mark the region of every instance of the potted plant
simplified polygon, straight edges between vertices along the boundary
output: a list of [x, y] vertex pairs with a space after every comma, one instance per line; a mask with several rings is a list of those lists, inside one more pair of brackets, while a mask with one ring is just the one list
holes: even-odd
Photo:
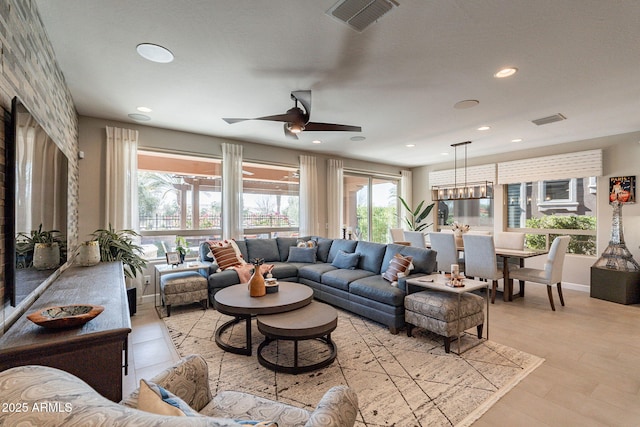
[[431, 212], [435, 204], [435, 202], [423, 207], [425, 202], [424, 200], [419, 203], [415, 209], [410, 208], [406, 201], [402, 197], [398, 196], [399, 199], [404, 207], [408, 211], [408, 215], [404, 217], [405, 222], [407, 226], [409, 231], [422, 231], [428, 227], [432, 225], [432, 223], [429, 224], [423, 223]]
[[141, 236], [137, 232], [128, 229], [117, 231], [112, 228], [110, 223], [108, 229], [98, 229], [92, 233], [94, 240], [98, 241], [100, 249], [100, 257], [102, 262], [113, 261], [122, 261], [125, 267], [124, 270], [125, 276], [132, 279], [136, 277], [138, 273], [143, 274], [143, 270], [147, 264], [146, 260], [141, 257], [142, 248], [133, 242], [133, 238]]
[[189, 245], [185, 237], [181, 236], [177, 236], [176, 239], [176, 250], [180, 255], [180, 259], [181, 263], [184, 263], [185, 258], [189, 248]]
[[42, 230], [42, 223], [37, 230], [33, 230], [28, 234], [24, 232], [19, 232], [16, 241], [16, 250], [18, 267], [25, 268], [32, 266], [38, 269], [51, 269], [56, 267], [63, 263], [66, 258], [66, 240], [64, 236], [58, 234], [59, 230]]

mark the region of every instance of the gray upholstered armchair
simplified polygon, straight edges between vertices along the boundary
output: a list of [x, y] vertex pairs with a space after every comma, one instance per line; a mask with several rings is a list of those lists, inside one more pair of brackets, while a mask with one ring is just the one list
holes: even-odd
[[[277, 422], [279, 427], [296, 426], [318, 427], [323, 426], [353, 426], [358, 411], [357, 398], [354, 392], [346, 386], [336, 386], [327, 391], [314, 411], [309, 411], [242, 392], [224, 391], [212, 396], [209, 386], [207, 363], [202, 357], [192, 354], [150, 380], [177, 396], [205, 417], [182, 417], [152, 414], [137, 409], [138, 390], [118, 404], [103, 397], [80, 379], [64, 371], [42, 366], [22, 366], [0, 372], [0, 392], [3, 404], [13, 405], [11, 411], [0, 411], [0, 425], [45, 425], [50, 427], [99, 426], [145, 426], [160, 425], [168, 427], [199, 426], [223, 427], [240, 425], [233, 420], [267, 420]], [[47, 411], [37, 411], [33, 408], [43, 404], [49, 405]]]

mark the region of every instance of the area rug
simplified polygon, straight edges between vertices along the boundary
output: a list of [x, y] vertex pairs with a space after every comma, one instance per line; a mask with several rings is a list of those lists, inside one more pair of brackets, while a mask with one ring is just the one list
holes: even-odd
[[[216, 328], [231, 318], [212, 309], [204, 311], [186, 306], [176, 308], [164, 320], [174, 344], [180, 355], [201, 354], [208, 362], [212, 392], [227, 390], [242, 391], [312, 410], [330, 387], [342, 384], [354, 389], [359, 399], [359, 414], [355, 426], [468, 426], [490, 408], [494, 403], [543, 362], [542, 358], [487, 340], [459, 355], [445, 353], [442, 338], [417, 328], [413, 331], [413, 337], [407, 337], [404, 331], [393, 336], [386, 327], [353, 314], [339, 310], [338, 326], [331, 336], [338, 348], [337, 358], [330, 366], [316, 371], [296, 375], [273, 372], [257, 363], [256, 349], [263, 338], [253, 323], [253, 356], [246, 356], [223, 352], [215, 342], [214, 336]], [[301, 364], [321, 358], [328, 349], [320, 340], [300, 341], [299, 358]], [[283, 363], [293, 354], [292, 343], [280, 341], [269, 345], [264, 352], [265, 358]], [[244, 336], [244, 321], [234, 327], [224, 338], [230, 342], [242, 347]], [[474, 344], [478, 337], [466, 334], [463, 344]]]

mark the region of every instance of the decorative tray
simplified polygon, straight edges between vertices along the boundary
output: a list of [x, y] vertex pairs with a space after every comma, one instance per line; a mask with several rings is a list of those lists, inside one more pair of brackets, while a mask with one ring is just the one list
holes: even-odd
[[38, 325], [47, 328], [69, 328], [83, 325], [99, 315], [104, 310], [104, 306], [84, 304], [78, 304], [76, 305], [70, 305], [50, 307], [30, 313], [27, 318]]

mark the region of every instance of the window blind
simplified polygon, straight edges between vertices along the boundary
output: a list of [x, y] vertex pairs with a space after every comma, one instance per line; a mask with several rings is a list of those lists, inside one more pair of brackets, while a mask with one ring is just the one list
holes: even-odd
[[[457, 170], [453, 169], [437, 171], [433, 171], [429, 173], [429, 184], [432, 186], [452, 185], [457, 183], [458, 184], [465, 184], [465, 172], [464, 168], [458, 168]], [[496, 179], [496, 164], [488, 164], [484, 165], [467, 167], [466, 180], [467, 183], [483, 181], [490, 181], [495, 183]]]
[[530, 182], [548, 180], [578, 178], [596, 176], [602, 176], [602, 150], [597, 149], [586, 151], [526, 159], [514, 161], [498, 163], [498, 184], [507, 184], [523, 182]]

